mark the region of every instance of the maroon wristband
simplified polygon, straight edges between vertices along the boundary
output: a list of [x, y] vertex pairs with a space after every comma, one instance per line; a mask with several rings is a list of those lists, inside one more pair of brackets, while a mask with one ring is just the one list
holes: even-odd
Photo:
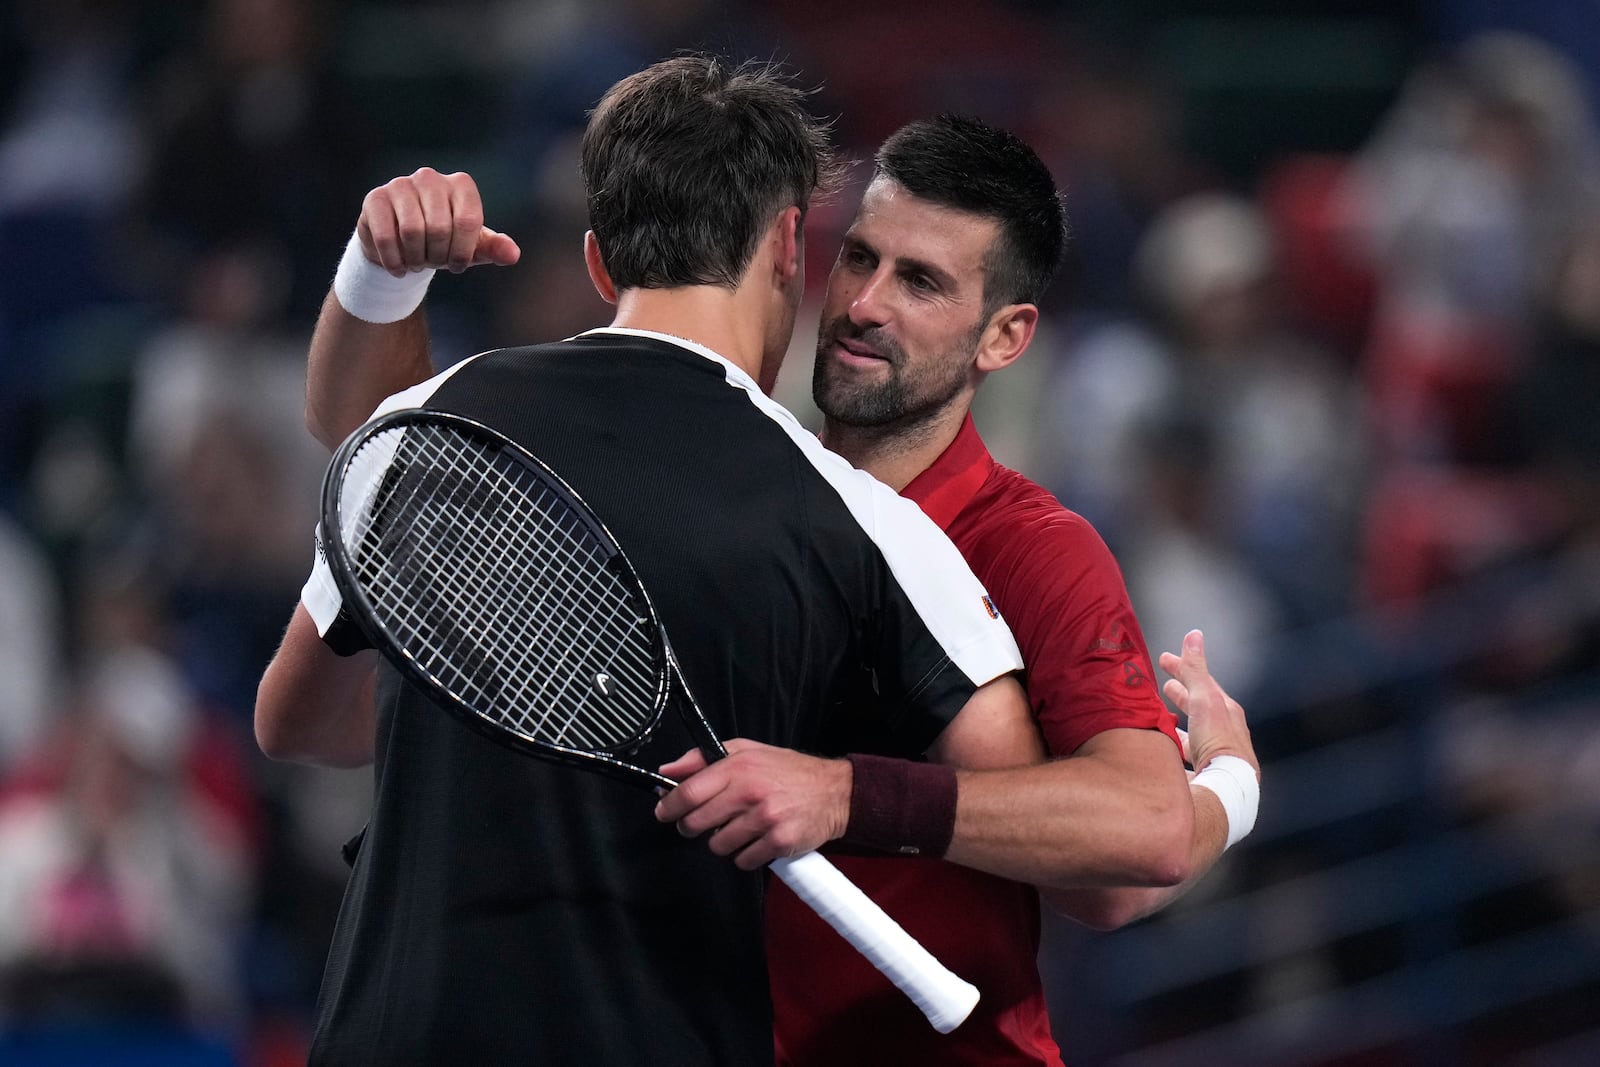
[[852, 753], [846, 757], [853, 766], [853, 781], [848, 824], [843, 839], [844, 843], [908, 855], [943, 856], [952, 840], [956, 818], [957, 784], [955, 769], [943, 765]]

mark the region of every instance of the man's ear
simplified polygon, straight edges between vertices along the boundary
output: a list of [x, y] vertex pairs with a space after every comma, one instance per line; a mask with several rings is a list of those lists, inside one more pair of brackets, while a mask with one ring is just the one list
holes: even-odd
[[803, 270], [804, 246], [803, 217], [798, 206], [791, 205], [780, 212], [774, 225], [775, 252], [774, 267], [780, 281], [787, 284]]
[[590, 279], [599, 295], [608, 303], [613, 305], [617, 304], [617, 291], [603, 260], [596, 236], [591, 229], [585, 232], [584, 245], [584, 257]]
[[987, 373], [1003, 369], [1016, 361], [1025, 351], [1033, 338], [1039, 317], [1038, 306], [1031, 304], [1013, 304], [1004, 306], [993, 314], [981, 337], [974, 366], [976, 370]]

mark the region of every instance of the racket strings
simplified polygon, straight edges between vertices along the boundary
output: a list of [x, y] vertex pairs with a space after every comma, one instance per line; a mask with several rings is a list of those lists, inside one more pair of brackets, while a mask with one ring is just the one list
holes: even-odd
[[[522, 625], [505, 633], [498, 655], [487, 665], [492, 678], [502, 683], [491, 693], [481, 686], [473, 694], [481, 705], [515, 711], [514, 725], [535, 736], [561, 737], [591, 745], [608, 739], [585, 728], [589, 723], [580, 713], [584, 702], [563, 699], [575, 695], [566, 690], [568, 683], [588, 681], [573, 675], [572, 667], [592, 661], [595, 646], [608, 635], [596, 625], [594, 609], [567, 619], [539, 608], [514, 614], [505, 610], [508, 592], [493, 584], [464, 585], [459, 577], [457, 587], [475, 591], [470, 599], [474, 609], [488, 613], [487, 618], [518, 619]], [[584, 603], [571, 577], [586, 562], [594, 573], [595, 554], [589, 551], [587, 561], [576, 561], [570, 549], [582, 544], [574, 539], [575, 531], [552, 523], [551, 528], [566, 535], [543, 540], [516, 537], [517, 529], [497, 507], [491, 521], [464, 527], [489, 538], [477, 538], [463, 558], [486, 559], [502, 558], [508, 565], [497, 573], [511, 579], [511, 596], [527, 586], [514, 580], [530, 567], [540, 568], [537, 573], [558, 578], [541, 589], [541, 604], [556, 599], [580, 605]], [[535, 666], [527, 653], [546, 648], [560, 651], [556, 670], [542, 670], [544, 684], [526, 701], [507, 702], [502, 696], [509, 685], [514, 693]], [[509, 493], [522, 508], [536, 507], [538, 518], [549, 521], [553, 502], [545, 491], [533, 502], [511, 481], [489, 487], [481, 483], [471, 491], [490, 488]], [[495, 501], [492, 496], [486, 499], [467, 499], [465, 510], [448, 516], [461, 523]], [[531, 558], [527, 547], [541, 544], [556, 549], [551, 558]], [[564, 704], [571, 710], [558, 720], [566, 725], [565, 731], [550, 728]], [[543, 616], [547, 624], [530, 636], [528, 625]], [[530, 721], [525, 708], [535, 712], [541, 707], [549, 709]], [[553, 629], [548, 623], [558, 619], [565, 624]]]
[[[534, 591], [538, 601], [516, 616], [516, 629], [506, 634], [506, 643], [512, 648], [560, 650], [559, 664], [576, 665], [594, 661], [603, 639], [610, 635], [598, 618], [604, 609], [614, 613], [630, 610], [621, 587], [595, 586], [601, 595], [585, 597], [573, 576], [580, 574], [602, 577], [605, 561], [556, 497], [541, 485], [531, 499], [513, 477], [505, 486], [521, 504], [534, 509], [549, 531], [559, 531], [565, 537], [551, 537], [542, 544], [552, 550], [549, 559], [535, 558], [529, 547], [538, 544], [533, 538], [513, 539], [510, 523], [486, 526], [493, 536], [480, 550], [492, 556], [498, 552], [513, 561], [512, 574], [547, 563], [553, 566], [536, 572], [554, 579]], [[543, 683], [517, 706], [526, 710], [516, 724], [531, 736], [566, 737], [592, 746], [604, 740], [587, 731], [587, 721], [577, 713], [581, 705], [562, 699], [566, 694], [557, 689], [564, 677], [571, 678], [571, 671], [543, 671]], [[563, 615], [558, 609], [561, 603], [576, 605], [584, 614]], [[485, 612], [501, 614], [500, 605], [493, 598], [481, 605]], [[648, 673], [648, 665], [640, 657], [632, 665]], [[634, 651], [626, 642], [617, 648], [618, 654]]]
[[632, 589], [607, 564], [608, 553], [565, 501], [529, 468], [452, 427], [412, 426], [378, 435], [350, 460], [341, 506], [347, 555], [380, 623], [423, 671], [480, 715], [535, 739], [576, 747], [610, 750], [633, 739], [653, 716], [661, 679], [656, 636], [647, 612], [638, 609]]
[[[593, 661], [604, 638], [616, 635], [603, 622], [614, 616], [639, 615], [628, 602], [627, 589], [607, 572], [605, 559], [583, 525], [572, 518], [567, 507], [520, 464], [505, 464], [499, 472], [510, 476], [500, 486], [522, 509], [531, 509], [546, 530], [563, 536], [513, 538], [511, 522], [477, 526], [492, 536], [480, 549], [489, 559], [499, 552], [514, 563], [510, 573], [532, 572], [555, 579], [536, 589], [539, 598], [532, 608], [517, 615], [518, 628], [506, 637], [510, 648], [559, 650], [559, 663], [574, 665]], [[525, 706], [534, 709], [535, 718], [523, 721], [529, 733], [542, 736], [563, 736], [563, 731], [550, 726], [562, 710], [561, 694], [551, 691], [565, 672], [544, 670], [544, 681]], [[619, 667], [634, 667], [639, 681], [649, 681], [650, 667], [641, 648], [626, 641], [615, 649], [620, 654], [634, 653], [631, 662], [624, 661]], [[583, 732], [584, 720], [571, 710], [562, 719], [565, 729], [584, 741], [598, 740]], [[500, 602], [490, 599], [480, 606], [491, 617], [506, 617]], [[540, 559], [532, 550], [542, 546], [551, 550], [549, 557]], [[565, 615], [558, 609], [563, 602], [580, 610]], [[579, 576], [598, 580], [585, 587], [578, 585]], [[537, 492], [531, 498], [526, 491], [530, 481]]]
[[[564, 718], [566, 733], [548, 728], [553, 716], [548, 713], [530, 722], [525, 709], [542, 704], [537, 694], [532, 702], [506, 700], [505, 693], [522, 691], [526, 671], [535, 669], [526, 652], [542, 648], [562, 649], [561, 659], [569, 668], [584, 662], [598, 640], [590, 640], [585, 648], [572, 649], [573, 625], [545, 633], [533, 645], [517, 639], [525, 636], [527, 621], [539, 617], [535, 611], [513, 614], [503, 608], [509, 599], [495, 582], [470, 582], [460, 567], [445, 576], [451, 588], [468, 591], [466, 605], [475, 614], [485, 612], [490, 620], [522, 619], [524, 626], [507, 632], [488, 656], [474, 656], [475, 671], [465, 672], [463, 688], [475, 707], [489, 709], [499, 720], [536, 736], [559, 738], [591, 745], [612, 739], [586, 728], [590, 722], [581, 715], [584, 692], [571, 693], [570, 683], [588, 681], [567, 670], [544, 670], [543, 698], [572, 708]], [[476, 536], [492, 530], [500, 535], [485, 542], [481, 536], [470, 537], [450, 559], [454, 561], [493, 559], [498, 551], [506, 564], [491, 575], [512, 579], [509, 592], [513, 595], [528, 587], [514, 580], [531, 564], [527, 553], [515, 549], [531, 542], [515, 537], [517, 530], [503, 511], [504, 501], [484, 492], [482, 484], [467, 490], [466, 499], [454, 490], [441, 499], [449, 503], [433, 512], [442, 519], [435, 523], [448, 529], [452, 523]], [[545, 598], [573, 592], [570, 581], [550, 583]], [[563, 562], [569, 569], [538, 572], [562, 575], [572, 574], [570, 553]], [[489, 504], [499, 504], [485, 521], [467, 522], [468, 518], [482, 520]], [[593, 625], [592, 619], [573, 617], [575, 626]], [[503, 481], [493, 488], [504, 492], [515, 487]], [[527, 507], [526, 494], [513, 494]], [[561, 540], [550, 540], [551, 546], [566, 547]], [[548, 508], [540, 508], [540, 518], [549, 516]], [[460, 646], [460, 635], [451, 643]]]

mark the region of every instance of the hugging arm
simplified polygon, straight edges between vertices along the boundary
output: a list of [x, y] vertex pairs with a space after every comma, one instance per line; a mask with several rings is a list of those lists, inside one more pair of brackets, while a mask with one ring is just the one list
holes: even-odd
[[[954, 774], [954, 819], [943, 856], [951, 861], [1038, 886], [1054, 909], [1094, 928], [1115, 928], [1172, 902], [1217, 861], [1229, 837], [1228, 819], [1215, 791], [1190, 781], [1169, 739], [1154, 730], [1113, 729], [1095, 736], [1070, 757], [1049, 760], [1016, 681], [1007, 677], [982, 688], [942, 734], [929, 754], [954, 769], [949, 772], [906, 761], [883, 761], [911, 768], [899, 785], [915, 792], [945, 773]], [[826, 759], [737, 739], [729, 743], [729, 757], [708, 767], [695, 751], [661, 769], [684, 782], [659, 802], [656, 815], [690, 837], [708, 833], [710, 848], [748, 869], [849, 836], [858, 765], [852, 760]], [[1189, 750], [1202, 769], [1219, 755], [1235, 755], [1256, 766], [1243, 711], [1210, 676], [1198, 632], [1184, 642], [1183, 656], [1163, 654], [1160, 664], [1172, 675], [1165, 692], [1190, 717]], [[906, 796], [908, 809], [914, 812], [927, 798]]]
[[[1020, 685], [1009, 675], [980, 687], [929, 752], [954, 775], [954, 818], [943, 854], [950, 860], [1008, 878], [1049, 886], [1117, 884], [1166, 885], [1183, 881], [1192, 819], [1182, 768], [1169, 739], [1142, 731], [1109, 731], [1119, 736], [1087, 756], [1044, 762], [1044, 749]], [[746, 741], [730, 742], [728, 757], [709, 766], [694, 752], [664, 767], [663, 773], [688, 779], [658, 803], [657, 816], [691, 837], [711, 831], [710, 847], [746, 869], [756, 869], [778, 856], [808, 850], [848, 834], [852, 797], [861, 790], [852, 761], [823, 759]], [[942, 789], [938, 767], [928, 777], [912, 777], [910, 789]], [[912, 818], [928, 798], [908, 794], [901, 798]]]

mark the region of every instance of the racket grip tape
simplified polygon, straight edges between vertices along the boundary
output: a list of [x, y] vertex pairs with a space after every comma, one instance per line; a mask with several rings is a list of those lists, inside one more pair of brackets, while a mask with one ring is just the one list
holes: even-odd
[[813, 851], [797, 857], [776, 860], [770, 865], [774, 873], [913, 1001], [939, 1033], [949, 1033], [965, 1020], [979, 999], [979, 990], [947, 969], [913, 937], [823, 856]]

